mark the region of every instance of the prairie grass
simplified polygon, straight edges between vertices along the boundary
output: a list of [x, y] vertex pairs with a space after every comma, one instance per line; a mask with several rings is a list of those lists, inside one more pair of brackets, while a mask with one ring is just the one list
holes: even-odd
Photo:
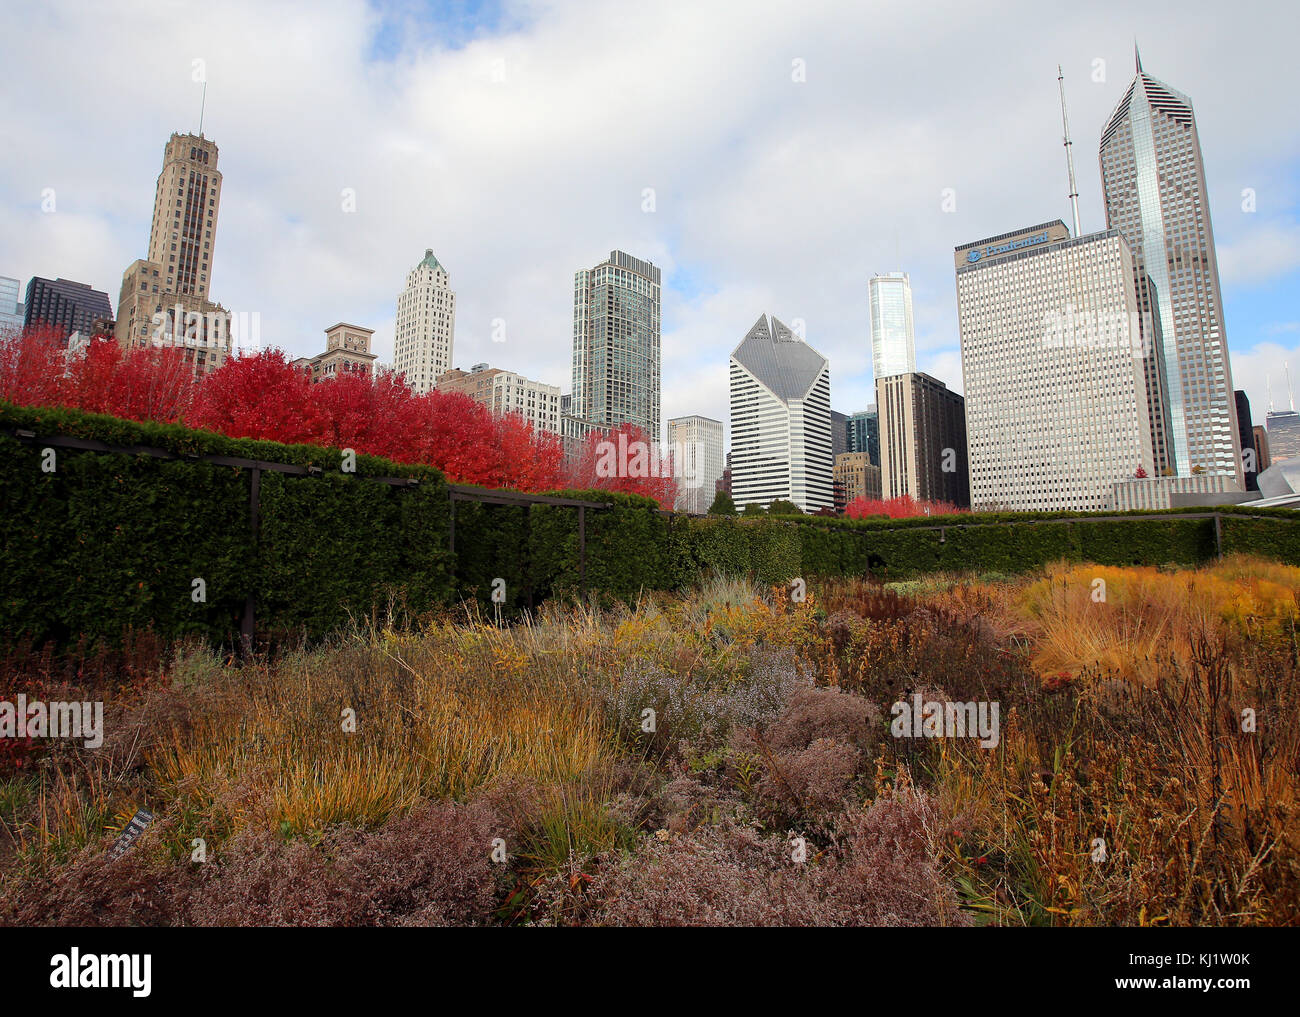
[[[1300, 569], [1251, 559], [1175, 571], [1059, 564], [1027, 577], [947, 575], [901, 586], [854, 578], [809, 582], [806, 600], [720, 575], [681, 595], [651, 594], [623, 607], [550, 603], [506, 628], [472, 608], [412, 630], [357, 625], [325, 645], [239, 665], [191, 643], [133, 658], [132, 680], [95, 691], [107, 701], [104, 749], [45, 744], [11, 753], [0, 777], [0, 923], [673, 924], [1279, 925], [1300, 923], [1300, 655], [1295, 629]], [[995, 749], [964, 739], [902, 739], [889, 736], [891, 705], [918, 692], [937, 699], [999, 702], [1003, 724]], [[91, 698], [46, 658], [5, 657], [5, 684], [62, 698]], [[139, 807], [157, 818], [123, 859], [105, 866], [101, 855]], [[807, 842], [807, 862], [790, 862], [791, 836]], [[191, 847], [201, 840], [209, 860], [195, 862]]]

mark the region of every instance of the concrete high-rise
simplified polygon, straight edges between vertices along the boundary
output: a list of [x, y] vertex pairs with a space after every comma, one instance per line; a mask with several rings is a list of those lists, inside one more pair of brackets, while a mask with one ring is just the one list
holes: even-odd
[[779, 320], [761, 316], [730, 356], [729, 376], [730, 394], [732, 494], [738, 510], [752, 503], [765, 508], [775, 499], [790, 500], [807, 513], [834, 507], [829, 362]]
[[970, 506], [967, 461], [966, 422], [962, 396], [948, 389], [943, 382], [923, 373], [912, 372], [876, 379], [876, 392], [880, 431], [880, 468], [882, 495], [887, 499], [907, 496], [919, 501], [946, 501], [961, 509]]
[[1144, 369], [1143, 342], [1133, 263], [1128, 244], [1116, 229], [1072, 239], [1060, 219], [955, 248], [955, 264], [969, 451], [971, 503], [977, 509], [1104, 511], [1113, 508], [1114, 484], [1134, 477], [1139, 467], [1156, 476]]
[[529, 422], [535, 431], [561, 435], [561, 392], [559, 387], [537, 382], [512, 372], [490, 367], [486, 364], [476, 364], [467, 372], [457, 369], [446, 372], [438, 379], [437, 388], [440, 392], [458, 392], [466, 395], [485, 406], [496, 416], [515, 414]]
[[916, 371], [913, 308], [909, 277], [907, 273], [895, 272], [882, 275], [875, 275], [869, 281], [869, 296], [873, 371], [875, 379]]
[[115, 334], [123, 346], [163, 345], [182, 348], [196, 375], [219, 368], [231, 351], [231, 316], [222, 306], [209, 300], [222, 182], [216, 144], [200, 135], [173, 133], [165, 147], [162, 171], [157, 179], [147, 258], [135, 261], [123, 272]]
[[668, 420], [668, 446], [674, 458], [674, 472], [679, 484], [675, 510], [697, 514], [706, 514], [716, 495], [718, 482], [722, 479], [725, 465], [723, 422], [699, 415], [694, 415]]
[[1199, 470], [1241, 478], [1240, 446], [1206, 180], [1199, 137], [1190, 98], [1144, 72], [1135, 51], [1136, 73], [1100, 138], [1100, 162], [1108, 228], [1120, 231], [1132, 251], [1139, 312], [1151, 316], [1155, 345], [1146, 367], [1150, 423], [1158, 473], [1170, 469], [1181, 477]]
[[572, 414], [602, 429], [630, 423], [642, 429], [653, 444], [662, 441], [660, 408], [661, 386], [661, 271], [653, 264], [615, 249], [606, 261], [575, 274], [572, 373]]
[[417, 393], [423, 394], [433, 390], [441, 376], [452, 368], [455, 320], [455, 293], [450, 289], [448, 273], [434, 255], [432, 249], [426, 249], [424, 257], [407, 275], [406, 286], [397, 299], [394, 344], [394, 371], [405, 376], [406, 384]]

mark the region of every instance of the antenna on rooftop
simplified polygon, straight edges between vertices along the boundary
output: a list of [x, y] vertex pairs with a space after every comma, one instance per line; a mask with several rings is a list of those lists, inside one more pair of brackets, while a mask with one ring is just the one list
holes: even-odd
[[1078, 202], [1078, 196], [1072, 150], [1063, 80], [1063, 70], [1058, 64], [1058, 82], [1060, 94], [1064, 135], [1064, 145], [1066, 149], [1070, 191], [1069, 195], [1072, 207], [1074, 234], [1077, 238], [1080, 233], [1080, 220]]
[[205, 112], [206, 96], [206, 81], [204, 81], [201, 103], [201, 109], [199, 127], [199, 136], [203, 137], [203, 121]]

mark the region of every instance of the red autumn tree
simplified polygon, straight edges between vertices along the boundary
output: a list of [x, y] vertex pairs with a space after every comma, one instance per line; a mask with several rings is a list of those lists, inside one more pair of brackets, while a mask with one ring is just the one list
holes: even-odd
[[111, 336], [93, 338], [84, 355], [70, 358], [65, 382], [64, 405], [130, 419], [175, 422], [187, 419], [196, 391], [192, 370], [181, 349], [152, 347], [124, 350]]
[[292, 367], [282, 351], [272, 349], [253, 354], [233, 356], [201, 382], [189, 424], [235, 437], [270, 440], [292, 444], [325, 444], [327, 420], [313, 396], [309, 373]]
[[39, 325], [25, 330], [4, 330], [0, 335], [0, 398], [20, 405], [54, 406], [62, 404], [65, 385], [66, 341], [64, 334], [51, 326]]
[[407, 429], [412, 419], [411, 402], [416, 396], [400, 377], [390, 372], [381, 372], [373, 378], [362, 372], [344, 372], [336, 377], [312, 386], [311, 395], [323, 415], [325, 443], [340, 448], [350, 448], [369, 454], [406, 462], [412, 461], [411, 435]]
[[453, 482], [493, 486], [502, 474], [502, 453], [495, 441], [496, 428], [494, 419], [486, 407], [461, 393], [447, 393], [435, 391], [415, 397], [409, 404], [404, 423], [408, 451], [407, 460], [436, 466]]
[[850, 502], [845, 510], [845, 516], [854, 519], [881, 515], [893, 518], [907, 518], [925, 515], [945, 515], [969, 512], [948, 502], [916, 500], [905, 495], [900, 497], [889, 499], [871, 499], [860, 497]]
[[500, 466], [501, 472], [494, 485], [529, 492], [553, 490], [564, 486], [563, 450], [560, 438], [553, 434], [535, 431], [532, 424], [516, 413], [508, 413], [496, 419], [494, 440], [501, 453]]
[[663, 510], [671, 510], [675, 502], [678, 488], [672, 455], [658, 448], [640, 427], [625, 422], [608, 432], [594, 431], [588, 435], [575, 465], [568, 473], [568, 486], [572, 488], [604, 490], [641, 495], [655, 499]]

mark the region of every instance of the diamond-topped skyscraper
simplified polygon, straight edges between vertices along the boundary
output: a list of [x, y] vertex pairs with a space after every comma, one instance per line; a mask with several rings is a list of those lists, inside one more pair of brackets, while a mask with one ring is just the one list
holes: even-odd
[[762, 314], [730, 356], [730, 392], [732, 495], [738, 509], [754, 503], [765, 508], [774, 500], [789, 500], [806, 513], [834, 507], [831, 420], [828, 361], [779, 320]]
[[1157, 470], [1188, 477], [1198, 470], [1241, 477], [1241, 461], [1220, 286], [1201, 148], [1190, 98], [1144, 72], [1135, 48], [1136, 74], [1105, 129], [1100, 142], [1100, 160], [1108, 227], [1120, 231], [1132, 250], [1140, 313], [1151, 323], [1155, 347], [1147, 362], [1146, 375]]

